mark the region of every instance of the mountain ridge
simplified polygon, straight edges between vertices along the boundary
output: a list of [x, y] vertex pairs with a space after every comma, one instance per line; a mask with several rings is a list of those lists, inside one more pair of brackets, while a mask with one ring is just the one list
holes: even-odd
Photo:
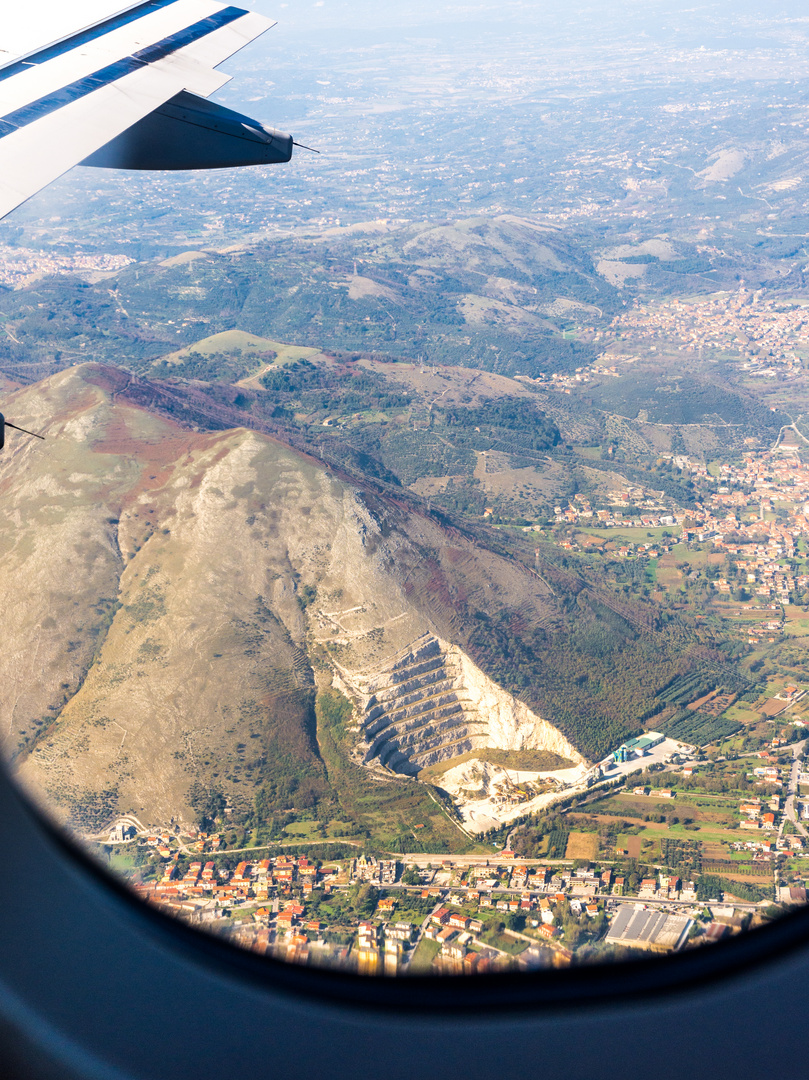
[[[48, 432], [44, 451], [20, 441], [2, 465], [0, 487], [7, 502], [26, 507], [26, 536], [36, 541], [15, 569], [29, 575], [29, 595], [40, 594], [41, 604], [29, 617], [12, 607], [18, 680], [29, 688], [28, 697], [7, 702], [3, 726], [7, 750], [19, 755], [21, 776], [66, 809], [112, 789], [135, 810], [166, 818], [189, 810], [178, 788], [188, 784], [186, 767], [214, 776], [215, 746], [227, 746], [235, 776], [233, 747], [258, 734], [263, 743], [280, 704], [295, 714], [282, 741], [288, 754], [292, 729], [311, 733], [298, 746], [298, 759], [319, 770], [312, 728], [312, 650], [324, 649], [365, 662], [429, 629], [457, 639], [464, 621], [452, 607], [454, 590], [470, 591], [470, 580], [445, 569], [469, 559], [494, 591], [524, 592], [524, 574], [458, 535], [452, 539], [434, 522], [394, 504], [371, 510], [364, 492], [344, 484], [320, 463], [262, 434], [244, 429], [193, 433], [126, 400], [151, 388], [114, 370], [87, 364], [14, 396], [15, 414]], [[364, 608], [346, 636], [306, 608], [307, 588], [323, 594], [323, 605]], [[65, 558], [65, 538], [91, 562], [58, 592], [52, 584]], [[3, 542], [4, 580], [10, 581], [24, 516], [11, 514]], [[440, 586], [429, 595], [408, 586], [424, 573]], [[536, 600], [547, 597], [547, 588], [536, 579]], [[47, 647], [40, 638], [43, 624], [51, 630]]]
[[[465, 672], [446, 691], [468, 702], [466, 730], [450, 733], [453, 701], [436, 726], [428, 716], [397, 738], [417, 765], [448, 759], [477, 745], [495, 747], [504, 723], [481, 723], [476, 700], [548, 733], [548, 739], [523, 735], [512, 745], [566, 752], [568, 757], [598, 757], [639, 727], [637, 716], [653, 704], [655, 689], [691, 663], [692, 642], [680, 629], [657, 626], [652, 606], [637, 610], [557, 567], [542, 565], [542, 574], [428, 511], [416, 496], [378, 483], [362, 483], [273, 435], [242, 427], [227, 428], [228, 404], [211, 406], [199, 387], [167, 386], [91, 362], [63, 371], [10, 397], [16, 419], [48, 436], [45, 443], [16, 439], [0, 463], [0, 490], [8, 513], [0, 525], [0, 594], [12, 646], [0, 658], [0, 678], [13, 689], [0, 706], [0, 727], [6, 754], [15, 757], [23, 780], [53, 801], [58, 813], [90, 829], [113, 807], [162, 820], [193, 815], [192, 790], [220, 793], [246, 821], [261, 791], [271, 791], [275, 813], [300, 805], [334, 815], [338, 792], [331, 785], [317, 718], [321, 694], [347, 689], [338, 672], [370, 673], [427, 634], [443, 642]], [[359, 751], [361, 694], [353, 694], [354, 722], [341, 735], [342, 754]], [[620, 661], [624, 675], [619, 686], [612, 674]], [[391, 758], [390, 784], [401, 758]], [[216, 427], [198, 431], [195, 419]]]

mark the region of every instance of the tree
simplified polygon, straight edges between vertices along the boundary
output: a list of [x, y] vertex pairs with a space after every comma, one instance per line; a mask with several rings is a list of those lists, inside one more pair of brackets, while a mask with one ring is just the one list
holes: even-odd
[[216, 784], [206, 788], [196, 781], [189, 792], [188, 799], [197, 816], [197, 821], [200, 828], [207, 831], [214, 827], [217, 819], [224, 813], [226, 799], [221, 789]]
[[378, 891], [373, 885], [367, 884], [362, 884], [358, 891], [355, 903], [355, 909], [359, 914], [371, 916], [376, 909], [379, 895]]
[[582, 929], [574, 920], [570, 919], [563, 922], [563, 930], [565, 942], [569, 947], [574, 948], [578, 943], [582, 935]]

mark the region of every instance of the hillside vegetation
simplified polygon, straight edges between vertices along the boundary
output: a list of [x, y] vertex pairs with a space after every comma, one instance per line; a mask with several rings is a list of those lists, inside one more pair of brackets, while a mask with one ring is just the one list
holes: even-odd
[[0, 315], [10, 331], [0, 362], [0, 371], [30, 381], [82, 359], [81, 352], [140, 373], [157, 373], [152, 364], [168, 354], [176, 376], [220, 379], [227, 374], [242, 378], [255, 350], [241, 345], [242, 356], [234, 356], [232, 346], [219, 349], [222, 368], [213, 367], [208, 350], [186, 350], [198, 340], [236, 329], [254, 338], [293, 342], [318, 349], [327, 343], [347, 351], [375, 352], [406, 359], [427, 356], [431, 363], [459, 364], [508, 373], [571, 369], [595, 356], [593, 347], [564, 338], [568, 322], [544, 313], [561, 298], [582, 306], [588, 317], [606, 318], [617, 309], [617, 292], [595, 273], [589, 251], [577, 240], [562, 231], [506, 215], [496, 218], [473, 218], [441, 226], [411, 225], [378, 238], [372, 235], [276, 240], [229, 253], [206, 252], [190, 261], [170, 260], [131, 266], [94, 285], [77, 278], [51, 277], [15, 292], [0, 292]]

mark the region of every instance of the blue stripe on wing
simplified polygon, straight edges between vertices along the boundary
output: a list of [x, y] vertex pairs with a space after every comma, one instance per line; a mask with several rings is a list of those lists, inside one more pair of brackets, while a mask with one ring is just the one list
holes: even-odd
[[127, 25], [155, 11], [172, 5], [179, 0], [148, 0], [134, 8], [102, 22], [55, 44], [51, 45], [5, 67], [0, 69], [0, 82], [23, 71], [30, 66], [37, 66], [95, 40], [119, 28]]
[[23, 106], [0, 118], [0, 139], [54, 111], [83, 97], [102, 87], [115, 82], [132, 72], [164, 58], [220, 28], [233, 22], [248, 12], [243, 9], [230, 6], [129, 56], [115, 62], [68, 85]]

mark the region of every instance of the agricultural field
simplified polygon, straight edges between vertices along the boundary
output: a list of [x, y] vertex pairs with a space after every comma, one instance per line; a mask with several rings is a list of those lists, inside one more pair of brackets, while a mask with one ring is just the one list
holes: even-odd
[[629, 858], [636, 860], [641, 858], [641, 852], [642, 840], [640, 835], [630, 835], [628, 836], [622, 835], [618, 837], [616, 848], [626, 851]]
[[714, 717], [698, 711], [692, 712], [686, 708], [675, 713], [673, 717], [658, 724], [659, 730], [670, 738], [698, 746], [704, 746], [728, 736], [739, 730], [741, 723], [726, 717]]
[[[783, 614], [785, 622], [784, 629], [784, 633], [796, 637], [804, 637], [809, 635], [809, 612], [802, 606], [788, 604], [783, 606]], [[800, 572], [807, 572], [803, 570]]]
[[682, 543], [674, 546], [669, 554], [662, 558], [667, 561], [671, 559], [673, 563], [687, 563], [690, 570], [701, 570], [709, 566], [720, 566], [724, 561], [724, 556], [701, 547], [692, 547]]
[[724, 717], [727, 721], [741, 724], [747, 726], [760, 722], [760, 713], [744, 705], [734, 703], [725, 712]]
[[441, 944], [423, 937], [418, 944], [409, 965], [409, 969], [412, 974], [429, 974], [432, 963], [438, 955], [441, 950]]
[[606, 542], [612, 542], [617, 545], [628, 544], [638, 545], [653, 542], [658, 542], [671, 535], [672, 527], [659, 527], [655, 528], [637, 527], [603, 529], [591, 528], [580, 528], [579, 532], [583, 535], [597, 538]]
[[749, 796], [742, 791], [719, 795], [680, 791], [672, 798], [655, 797], [653, 788], [649, 796], [637, 796], [623, 792], [590, 805], [591, 814], [576, 813], [577, 826], [586, 826], [589, 820], [597, 829], [613, 819], [639, 829], [639, 834], [634, 836], [625, 830], [617, 837], [616, 845], [621, 848], [629, 847], [639, 836], [645, 840], [673, 839], [678, 841], [717, 842], [750, 838], [750, 834], [738, 828], [740, 800]]
[[[519, 850], [526, 855], [538, 855], [543, 846], [560, 851], [560, 840], [565, 839], [565, 855], [570, 862], [607, 862], [616, 874], [624, 874], [628, 895], [636, 894], [641, 878], [666, 869], [698, 885], [698, 899], [706, 900], [723, 892], [749, 904], [773, 899], [774, 866], [762, 855], [747, 845], [754, 841], [771, 841], [775, 834], [740, 829], [740, 800], [751, 797], [743, 762], [715, 763], [702, 777], [684, 777], [675, 773], [646, 773], [632, 783], [646, 787], [649, 795], [635, 795], [631, 790], [617, 792], [583, 806], [575, 806], [563, 814], [539, 820], [519, 833]], [[655, 793], [654, 782], [675, 790], [674, 798], [662, 798]], [[768, 788], [751, 788], [757, 798], [766, 800]], [[807, 867], [794, 859], [798, 873]], [[687, 785], [696, 783], [704, 786], [689, 789]]]
[[574, 831], [569, 834], [565, 855], [567, 859], [593, 860], [597, 858], [599, 850], [599, 839], [597, 833], [579, 832]]

